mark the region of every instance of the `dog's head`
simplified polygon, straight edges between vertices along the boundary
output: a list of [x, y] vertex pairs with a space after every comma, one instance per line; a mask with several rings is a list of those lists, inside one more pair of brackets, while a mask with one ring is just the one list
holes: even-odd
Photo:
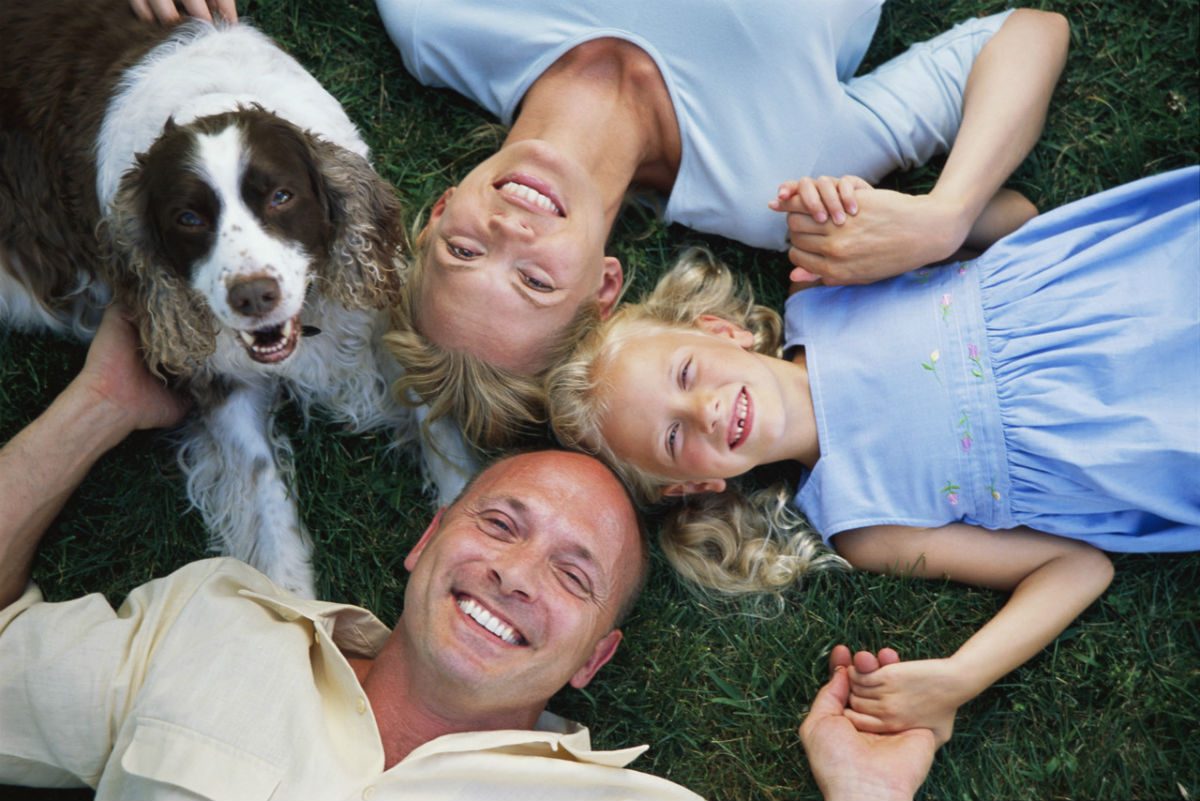
[[196, 378], [222, 335], [238, 341], [246, 368], [283, 364], [300, 348], [301, 316], [307, 298], [317, 291], [351, 308], [381, 308], [395, 302], [403, 276], [404, 228], [396, 195], [363, 158], [300, 129], [257, 106], [198, 119], [184, 126], [168, 122], [159, 138], [124, 177], [101, 227], [114, 294], [136, 315], [149, 362], [177, 375]]

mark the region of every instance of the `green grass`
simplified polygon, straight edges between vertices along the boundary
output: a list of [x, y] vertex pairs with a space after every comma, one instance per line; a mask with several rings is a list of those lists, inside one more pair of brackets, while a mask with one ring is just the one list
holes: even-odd
[[[585, 692], [564, 692], [553, 703], [554, 710], [589, 723], [601, 748], [648, 741], [653, 747], [635, 766], [669, 777], [715, 799], [784, 799], [816, 797], [795, 729], [823, 675], [825, 654], [839, 640], [870, 649], [892, 644], [909, 658], [947, 655], [1000, 608], [1002, 595], [958, 586], [847, 573], [818, 576], [790, 595], [783, 613], [765, 620], [701, 602], [681, 587], [657, 557], [650, 583], [616, 659]], [[954, 738], [940, 753], [922, 795], [931, 799], [1175, 799], [1200, 797], [1200, 632], [1200, 556], [1118, 556], [1116, 580], [1106, 594], [1048, 649], [961, 709]], [[1200, 25], [1198, 0], [1042, 2], [1072, 19], [1072, 52], [1041, 143], [1011, 181], [1044, 209], [1144, 175], [1200, 161], [1200, 78], [1196, 50]], [[342, 100], [374, 149], [378, 166], [415, 213], [498, 142], [487, 115], [449, 92], [421, 88], [407, 75], [370, 2], [275, 1], [242, 4], [244, 14], [277, 37]], [[279, 422], [294, 437], [302, 511], [317, 541], [317, 567], [324, 596], [365, 604], [389, 621], [398, 613], [405, 578], [401, 560], [431, 514], [412, 463], [376, 437], [354, 437], [316, 421], [305, 430], [295, 412], [284, 409]], [[98, 589], [117, 602], [129, 588], [204, 555], [204, 531], [186, 503], [171, 446], [162, 436], [132, 438], [100, 463], [59, 518], [39, 554], [35, 576], [55, 600]], [[82, 364], [82, 348], [42, 337], [0, 334], [0, 440], [6, 439], [35, 416]], [[703, 241], [750, 276], [766, 301], [782, 302], [785, 269], [780, 257], [667, 226], [635, 211], [619, 224], [612, 249], [636, 270], [633, 293], [649, 285], [682, 245]], [[890, 0], [868, 62], [877, 62], [967, 16], [1002, 9], [996, 2]], [[938, 171], [936, 165], [888, 181], [913, 191], [929, 187]], [[0, 789], [5, 798], [57, 796]]]

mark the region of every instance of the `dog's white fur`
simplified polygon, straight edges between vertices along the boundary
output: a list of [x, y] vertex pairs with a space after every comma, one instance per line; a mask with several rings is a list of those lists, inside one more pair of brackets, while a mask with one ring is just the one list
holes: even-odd
[[[214, 547], [254, 564], [283, 587], [312, 598], [311, 541], [299, 517], [291, 491], [291, 445], [273, 430], [271, 412], [281, 385], [307, 413], [315, 406], [354, 429], [389, 428], [398, 442], [412, 440], [418, 428], [417, 414], [391, 397], [390, 384], [400, 370], [379, 342], [387, 324], [387, 312], [349, 309], [310, 290], [309, 256], [299, 245], [268, 234], [241, 201], [239, 186], [245, 148], [234, 127], [201, 138], [201, 158], [207, 181], [223, 202], [220, 225], [213, 248], [193, 275], [192, 286], [205, 297], [220, 325], [215, 351], [207, 358], [206, 370], [233, 378], [233, 389], [216, 406], [201, 409], [184, 430], [179, 454], [190, 498], [212, 532]], [[148, 150], [171, 118], [176, 124], [254, 104], [365, 158], [368, 149], [338, 103], [301, 66], [254, 29], [242, 24], [222, 29], [194, 21], [182, 26], [126, 74], [108, 105], [97, 144], [97, 194], [105, 214], [138, 154]], [[0, 316], [11, 328], [48, 328], [88, 339], [108, 298], [108, 288], [81, 275], [79, 299], [72, 321], [63, 321], [46, 312], [0, 265]], [[444, 505], [458, 493], [475, 461], [454, 427], [441, 426], [436, 447], [425, 447], [425, 463]], [[320, 335], [305, 337], [285, 362], [264, 365], [250, 360], [235, 330], [259, 329], [285, 322], [300, 313], [303, 325], [320, 328]], [[227, 290], [234, 275], [273, 277], [280, 287], [280, 301], [267, 317], [249, 318], [229, 306]]]

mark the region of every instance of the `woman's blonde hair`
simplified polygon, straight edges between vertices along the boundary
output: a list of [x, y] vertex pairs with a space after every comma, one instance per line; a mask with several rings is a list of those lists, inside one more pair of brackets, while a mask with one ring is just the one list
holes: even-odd
[[[756, 303], [749, 288], [707, 250], [693, 247], [662, 277], [653, 291], [639, 303], [624, 305], [585, 335], [568, 359], [549, 373], [546, 383], [550, 420], [555, 434], [564, 445], [596, 455], [622, 477], [644, 510], [664, 503], [663, 491], [674, 480], [642, 470], [619, 458], [603, 439], [602, 426], [610, 410], [608, 406], [609, 385], [604, 379], [609, 364], [640, 335], [657, 328], [691, 328], [702, 315], [718, 316], [753, 333], [753, 351], [780, 356], [782, 325], [778, 312]], [[780, 487], [747, 496], [731, 484], [724, 492], [689, 495], [670, 509], [659, 534], [664, 554], [683, 578], [706, 589], [728, 594], [779, 593], [796, 582], [807, 569], [845, 562], [822, 548], [820, 541], [788, 503], [789, 493]]]

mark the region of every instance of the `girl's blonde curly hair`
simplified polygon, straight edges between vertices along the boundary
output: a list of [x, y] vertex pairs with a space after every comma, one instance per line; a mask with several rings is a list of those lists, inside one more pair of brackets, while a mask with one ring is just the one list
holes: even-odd
[[[609, 412], [609, 387], [604, 378], [613, 359], [641, 335], [663, 328], [691, 328], [701, 315], [713, 315], [736, 324], [753, 333], [753, 351], [779, 357], [783, 327], [778, 312], [754, 302], [752, 291], [706, 249], [692, 248], [662, 277], [653, 291], [639, 303], [621, 305], [611, 317], [585, 334], [569, 358], [549, 373], [546, 384], [550, 422], [561, 443], [597, 456], [622, 477], [643, 509], [664, 505], [664, 489], [675, 481], [640, 469], [617, 457], [602, 437], [602, 427]], [[780, 593], [810, 569], [846, 562], [827, 550], [790, 504], [790, 492], [781, 487], [746, 495], [731, 485], [724, 492], [690, 495], [670, 508], [660, 532], [660, 542], [667, 558], [684, 579], [706, 589], [729, 595]]]

